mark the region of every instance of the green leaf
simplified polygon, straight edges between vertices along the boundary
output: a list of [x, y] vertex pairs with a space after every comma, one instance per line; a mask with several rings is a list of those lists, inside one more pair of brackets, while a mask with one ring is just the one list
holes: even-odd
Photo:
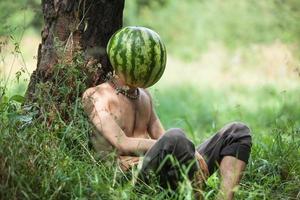
[[10, 101], [15, 101], [19, 103], [24, 103], [25, 99], [23, 96], [19, 95], [13, 95], [10, 99]]

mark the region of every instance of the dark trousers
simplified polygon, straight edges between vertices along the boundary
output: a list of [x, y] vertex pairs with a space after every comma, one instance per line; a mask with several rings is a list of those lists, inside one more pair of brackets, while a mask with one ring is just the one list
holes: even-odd
[[244, 124], [239, 122], [235, 122], [227, 125], [210, 138], [196, 148], [192, 142], [187, 138], [181, 129], [175, 128], [168, 130], [155, 144], [145, 155], [140, 174], [140, 178], [147, 182], [149, 179], [151, 174], [154, 174], [159, 180], [162, 187], [170, 186], [173, 189], [177, 187], [177, 183], [183, 179], [185, 173], [191, 180], [196, 171], [200, 169], [195, 157], [195, 151], [197, 150], [204, 158], [208, 167], [210, 175], [214, 173], [224, 156], [233, 156], [247, 163], [250, 155], [251, 147], [251, 140], [250, 129]]

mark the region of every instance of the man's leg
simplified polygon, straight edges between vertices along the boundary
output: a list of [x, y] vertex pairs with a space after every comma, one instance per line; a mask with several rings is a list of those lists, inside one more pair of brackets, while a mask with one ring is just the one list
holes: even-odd
[[204, 158], [206, 160], [209, 170], [210, 174], [213, 174], [216, 169], [220, 168], [221, 180], [220, 192], [218, 196], [221, 199], [232, 199], [233, 197], [234, 188], [237, 186], [244, 170], [250, 154], [251, 148], [251, 139], [250, 130], [244, 123], [234, 122], [229, 124], [223, 128], [217, 133], [198, 147], [197, 150]]
[[218, 195], [218, 199], [221, 200], [233, 199], [234, 190], [237, 185], [238, 185], [242, 176], [242, 172], [243, 172], [246, 166], [246, 163], [234, 157], [230, 156], [224, 156], [221, 162], [220, 167], [221, 181], [220, 190]]
[[[140, 178], [147, 182], [149, 174], [153, 173], [159, 178], [161, 186], [165, 188], [169, 186], [174, 190], [177, 186], [178, 182], [182, 180], [181, 172], [183, 166], [189, 168], [188, 173], [190, 179], [198, 169], [195, 157], [195, 147], [193, 143], [185, 136], [181, 129], [174, 128], [167, 131], [155, 144], [146, 154], [144, 159], [140, 173]], [[173, 158], [176, 160], [174, 164], [173, 160]], [[179, 164], [176, 164], [177, 160]]]

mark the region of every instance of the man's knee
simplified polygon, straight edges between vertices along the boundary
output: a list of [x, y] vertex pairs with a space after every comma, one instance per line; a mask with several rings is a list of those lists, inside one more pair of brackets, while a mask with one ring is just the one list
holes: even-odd
[[160, 138], [161, 142], [165, 145], [163, 145], [165, 149], [172, 149], [173, 152], [183, 152], [187, 151], [189, 152], [194, 151], [195, 147], [193, 143], [188, 139], [182, 129], [177, 128], [173, 128], [168, 130], [167, 130], [165, 134]]
[[225, 126], [225, 128], [235, 130], [240, 130], [248, 132], [250, 132], [250, 129], [245, 123], [241, 122], [232, 122], [228, 124]]
[[252, 145], [251, 129], [250, 131], [250, 129], [247, 125], [241, 122], [233, 122], [223, 127], [225, 128], [221, 129], [221, 133], [226, 139], [224, 140], [230, 143], [237, 143], [241, 145], [247, 146], [247, 149], [248, 147], [250, 152]]
[[172, 128], [168, 130], [167, 130], [163, 136], [164, 137], [170, 140], [176, 141], [187, 139], [185, 134], [182, 129], [178, 128]]
[[228, 124], [223, 128], [221, 130], [221, 134], [229, 134], [237, 136], [241, 136], [242, 137], [247, 136], [251, 137], [251, 131], [249, 127], [245, 124], [241, 122], [233, 122]]
[[220, 155], [223, 156], [229, 155], [237, 157], [238, 159], [243, 161], [247, 163], [250, 155], [252, 143], [251, 132], [249, 128], [246, 124], [239, 122], [233, 122], [224, 127], [222, 133], [224, 134], [225, 138], [224, 140], [226, 145], [225, 145], [221, 151]]

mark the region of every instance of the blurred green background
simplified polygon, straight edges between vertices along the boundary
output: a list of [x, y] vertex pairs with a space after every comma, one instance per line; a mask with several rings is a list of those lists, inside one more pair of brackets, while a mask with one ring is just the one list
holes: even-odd
[[[159, 33], [166, 45], [168, 54], [167, 68], [161, 80], [150, 89], [159, 115], [166, 128], [175, 127], [182, 127], [197, 145], [229, 121], [242, 121], [249, 125], [253, 133], [253, 150], [247, 171], [236, 199], [299, 199], [300, 171], [300, 50], [300, 0], [192, 0], [185, 1], [175, 0], [127, 0], [124, 12], [124, 25], [137, 25], [149, 27]], [[5, 95], [24, 94], [31, 72], [35, 69], [37, 49], [41, 40], [40, 33], [43, 23], [39, 0], [12, 0], [0, 2], [0, 88], [8, 88]], [[83, 162], [74, 157], [73, 152], [53, 143], [54, 148], [42, 150], [53, 156], [53, 160], [41, 165], [46, 169], [55, 168], [62, 169], [57, 163], [65, 163], [65, 172], [49, 170], [36, 171], [34, 176], [44, 177], [45, 188], [35, 191], [35, 196], [45, 197], [47, 196], [66, 197], [71, 190], [72, 197], [88, 197], [91, 189], [109, 194], [112, 199], [123, 197], [124, 191], [135, 200], [141, 198], [131, 193], [132, 187], [115, 186], [113, 192], [108, 192], [92, 182], [93, 173], [99, 174], [100, 179], [106, 176], [91, 163]], [[0, 155], [9, 155], [2, 152], [11, 152], [11, 157], [19, 154], [16, 145], [9, 143], [10, 140], [27, 150], [38, 144], [34, 140], [24, 143], [21, 137], [12, 138], [7, 131], [0, 140]], [[207, 196], [208, 200], [216, 193], [218, 180], [214, 175], [208, 182]], [[12, 178], [15, 187], [23, 188], [25, 193], [29, 196], [34, 192], [29, 189], [35, 183], [21, 183]], [[78, 127], [72, 128], [68, 127], [62, 130], [69, 138], [82, 133]], [[82, 174], [80, 185], [76, 182], [77, 172], [73, 174], [73, 170], [79, 170]], [[65, 193], [59, 194], [54, 191], [64, 182]], [[21, 170], [26, 179], [26, 166], [21, 159], [16, 163], [25, 168]], [[108, 180], [104, 180], [103, 185], [113, 184]], [[84, 152], [77, 152], [80, 156], [85, 157]], [[48, 136], [42, 140], [48, 142]], [[31, 137], [42, 137], [37, 134]], [[65, 175], [69, 179], [62, 179]], [[66, 165], [64, 160], [69, 160]]]
[[[223, 81], [229, 82], [240, 81], [250, 86], [263, 82], [294, 79], [298, 80], [299, 71], [300, 17], [300, 2], [296, 0], [283, 1], [279, 0], [265, 0], [261, 1], [255, 0], [244, 1], [230, 0], [226, 1], [214, 0], [209, 1], [199, 0], [180, 1], [176, 0], [157, 0], [153, 1], [137, 0], [126, 1], [124, 13], [124, 25], [138, 25], [150, 27], [159, 33], [166, 44], [168, 53], [168, 62], [166, 74], [161, 82], [162, 85], [187, 81], [197, 85], [219, 85], [224, 85]], [[43, 21], [42, 13], [39, 0], [14, 0], [0, 2], [0, 49], [1, 53], [0, 70], [1, 81], [6, 82], [8, 76], [11, 82], [16, 72], [26, 75], [27, 79], [36, 66], [36, 57]]]

